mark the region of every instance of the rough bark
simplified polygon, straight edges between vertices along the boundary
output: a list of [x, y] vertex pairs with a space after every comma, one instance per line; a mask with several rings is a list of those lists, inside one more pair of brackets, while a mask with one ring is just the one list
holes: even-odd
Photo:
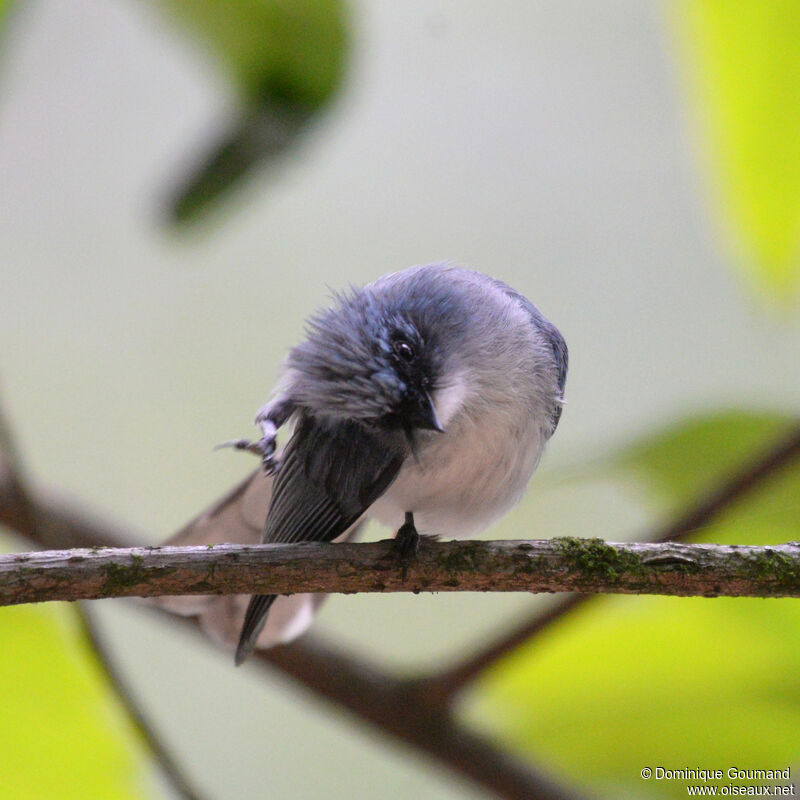
[[550, 540], [510, 541], [424, 542], [412, 564], [402, 565], [389, 541], [362, 544], [226, 545], [195, 547], [100, 548], [47, 551], [0, 556], [0, 605], [36, 602], [134, 596], [316, 592], [497, 591], [610, 593], [702, 596], [800, 597], [800, 545], [793, 543], [768, 547], [664, 543], [608, 543], [598, 539], [559, 538]]
[[[301, 687], [347, 711], [378, 734], [408, 746], [418, 756], [450, 769], [454, 775], [469, 778], [494, 796], [506, 800], [579, 800], [585, 795], [571, 788], [563, 786], [530, 763], [516, 758], [479, 734], [470, 730], [457, 719], [449, 705], [430, 706], [424, 680], [398, 676], [354, 657], [330, 644], [307, 634], [291, 645], [253, 653], [253, 662], [281, 673]], [[95, 552], [136, 540], [131, 533], [53, 493], [40, 490], [30, 494], [23, 493], [18, 481], [12, 480], [0, 459], [0, 522], [32, 542], [45, 547], [63, 546], [83, 547]], [[154, 605], [144, 607], [166, 618], [174, 625], [182, 625], [201, 633], [197, 620], [170, 614]]]

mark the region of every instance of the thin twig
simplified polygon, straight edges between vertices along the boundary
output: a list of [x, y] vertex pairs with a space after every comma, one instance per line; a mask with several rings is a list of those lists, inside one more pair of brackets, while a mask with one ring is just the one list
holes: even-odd
[[123, 597], [157, 597], [196, 594], [287, 594], [309, 592], [382, 592], [503, 591], [645, 594], [696, 596], [800, 597], [800, 544], [764, 546], [658, 543], [608, 543], [599, 539], [559, 538], [547, 540], [427, 542], [411, 564], [400, 564], [392, 542], [356, 543], [307, 543], [287, 545], [249, 545], [223, 544], [214, 546], [78, 549], [0, 555], [0, 605]]
[[82, 632], [97, 661], [101, 668], [108, 684], [124, 708], [131, 723], [170, 785], [183, 800], [202, 800], [205, 796], [194, 787], [190, 779], [183, 772], [159, 734], [150, 723], [146, 714], [136, 700], [130, 687], [114, 663], [113, 659], [97, 629], [96, 623], [87, 603], [78, 603], [77, 610]]
[[[81, 628], [98, 664], [119, 701], [126, 711], [129, 719], [170, 785], [183, 800], [202, 800], [203, 796], [195, 790], [167, 749], [141, 709], [113, 663], [109, 653], [97, 631], [87, 604], [81, 603], [76, 607]], [[38, 526], [36, 509], [27, 491], [24, 465], [7, 416], [0, 403], [0, 481], [5, 488], [6, 496], [11, 496], [19, 518], [24, 520], [24, 526], [30, 530]]]
[[[748, 459], [738, 470], [722, 479], [716, 487], [699, 497], [697, 501], [675, 519], [640, 538], [655, 542], [679, 541], [688, 538], [716, 520], [725, 512], [757, 490], [800, 457], [800, 425], [793, 425], [790, 430], [764, 451]], [[434, 677], [422, 679], [433, 703], [447, 703], [474, 681], [488, 668], [521, 645], [589, 600], [593, 599], [591, 595], [573, 594], [559, 599], [542, 611], [538, 611], [515, 627], [479, 649], [472, 655]]]

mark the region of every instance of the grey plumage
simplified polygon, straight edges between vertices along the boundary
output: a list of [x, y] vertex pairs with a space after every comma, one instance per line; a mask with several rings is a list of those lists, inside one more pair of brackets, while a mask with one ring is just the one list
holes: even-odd
[[[263, 542], [290, 543], [300, 541], [331, 541], [351, 527], [397, 475], [404, 457], [403, 447], [393, 448], [378, 435], [351, 421], [345, 420], [333, 423], [322, 423], [303, 411], [295, 432], [283, 455], [281, 467], [275, 480], [273, 495], [266, 522]], [[275, 599], [274, 595], [255, 595], [249, 603], [236, 653], [236, 664], [241, 663], [253, 649], [270, 607]]]
[[[227, 542], [246, 544], [256, 544], [262, 540], [274, 479], [259, 468], [186, 525], [165, 543], [177, 546], [202, 545], [207, 546]], [[227, 649], [233, 649], [240, 637], [243, 617], [250, 598], [245, 595], [188, 595], [153, 598], [152, 602], [176, 614], [197, 617], [202, 628], [210, 637]], [[300, 593], [278, 597], [271, 607], [267, 622], [258, 638], [258, 645], [267, 647], [293, 639], [305, 630], [327, 595]], [[357, 523], [338, 538], [339, 542], [357, 537], [361, 523]]]
[[[262, 538], [264, 542], [329, 541], [351, 537], [363, 517], [371, 517], [397, 531], [410, 511], [418, 531], [446, 536], [471, 536], [487, 527], [518, 501], [560, 419], [569, 357], [563, 337], [529, 300], [499, 280], [443, 263], [404, 270], [335, 296], [332, 305], [309, 318], [305, 339], [289, 352], [277, 390], [255, 418], [264, 437], [246, 448], [261, 452], [267, 472], [277, 470]], [[266, 646], [298, 634], [309, 624], [313, 609], [307, 600], [290, 607], [295, 598], [251, 597], [237, 649], [237, 664], [257, 645]], [[235, 519], [233, 507], [247, 497], [265, 499], [268, 489], [255, 489], [254, 479], [240, 501], [234, 492], [219, 519]], [[274, 456], [277, 430], [291, 420], [295, 430], [282, 454]], [[182, 541], [215, 528], [212, 519], [189, 528]]]
[[[261, 447], [272, 469], [275, 431], [292, 415], [296, 420], [296, 429], [282, 457], [263, 537], [264, 542], [327, 541], [337, 538], [366, 512], [399, 529], [402, 514], [413, 513], [423, 530], [453, 536], [484, 527], [518, 499], [560, 419], [568, 356], [564, 338], [525, 297], [498, 280], [447, 265], [431, 265], [389, 275], [366, 287], [337, 295], [332, 306], [310, 317], [305, 341], [290, 350], [279, 392], [256, 418], [265, 434]], [[240, 664], [254, 646], [274, 597], [254, 596], [249, 604], [235, 660]]]
[[[543, 316], [541, 312], [525, 297], [501, 281], [495, 280], [494, 284], [522, 306], [529, 315], [533, 325], [547, 340], [552, 350], [554, 358], [556, 371], [556, 383], [562, 402], [564, 393], [568, 368], [568, 349], [565, 341], [559, 330]], [[556, 402], [553, 413], [553, 433], [557, 426], [561, 416], [563, 406], [561, 402]]]

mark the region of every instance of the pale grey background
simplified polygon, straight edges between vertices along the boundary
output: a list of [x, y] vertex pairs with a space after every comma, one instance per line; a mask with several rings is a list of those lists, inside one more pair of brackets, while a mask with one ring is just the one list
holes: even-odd
[[[798, 323], [764, 314], [726, 265], [711, 233], [663, 10], [659, 3], [403, 0], [353, 4], [354, 49], [346, 91], [290, 162], [263, 172], [213, 226], [180, 238], [160, 224], [158, 212], [170, 181], [223, 122], [232, 105], [221, 79], [193, 43], [177, 35], [146, 3], [49, 0], [25, 4], [5, 45], [0, 70], [0, 374], [2, 390], [32, 472], [160, 540], [211, 500], [250, 466], [243, 456], [210, 453], [215, 442], [249, 433], [252, 414], [269, 392], [279, 358], [300, 333], [303, 318], [332, 288], [421, 262], [449, 258], [503, 278], [530, 297], [562, 329], [571, 349], [568, 408], [528, 500], [491, 535], [630, 535], [644, 516], [631, 499], [600, 483], [579, 491], [557, 469], [595, 458], [637, 433], [693, 410], [734, 405], [797, 409], [800, 403]], [[191, 770], [215, 798], [453, 798], [479, 795], [276, 679], [232, 667], [230, 659], [116, 602], [98, 604], [113, 644], [149, 709]], [[318, 628], [386, 664], [420, 667], [461, 651], [536, 601], [522, 596], [337, 597], [327, 605]]]

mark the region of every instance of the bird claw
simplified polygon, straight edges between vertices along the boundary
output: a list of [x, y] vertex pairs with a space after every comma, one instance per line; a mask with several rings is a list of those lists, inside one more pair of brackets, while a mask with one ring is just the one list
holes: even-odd
[[275, 456], [262, 456], [262, 465], [265, 475], [270, 476], [276, 474], [280, 466], [280, 460]]
[[263, 468], [266, 475], [272, 475], [276, 473], [280, 465], [279, 459], [274, 455], [276, 449], [275, 438], [274, 435], [270, 437], [266, 436], [257, 441], [245, 439], [231, 440], [221, 443], [213, 449], [218, 450], [224, 448], [231, 448], [252, 453], [256, 455], [261, 459]]
[[397, 532], [394, 541], [393, 548], [400, 562], [402, 580], [406, 579], [409, 566], [415, 560], [418, 553], [420, 541], [422, 537], [416, 529], [413, 519], [413, 514], [406, 514], [406, 521]]

